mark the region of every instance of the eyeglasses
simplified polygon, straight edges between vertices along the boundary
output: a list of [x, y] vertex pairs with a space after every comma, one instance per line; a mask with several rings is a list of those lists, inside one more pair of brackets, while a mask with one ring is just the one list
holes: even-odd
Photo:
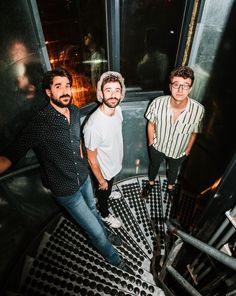
[[188, 90], [192, 87], [188, 84], [181, 84], [178, 82], [175, 82], [171, 83], [171, 84], [174, 89], [179, 89], [181, 86], [183, 90]]

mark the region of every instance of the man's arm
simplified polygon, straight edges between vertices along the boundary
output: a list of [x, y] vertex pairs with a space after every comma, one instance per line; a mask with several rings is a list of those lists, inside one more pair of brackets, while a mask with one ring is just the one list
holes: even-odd
[[85, 157], [83, 155], [83, 150], [81, 142], [80, 145], [80, 154], [81, 158]]
[[154, 130], [155, 126], [154, 128], [154, 123], [153, 123], [150, 121], [148, 121], [147, 132], [148, 140], [148, 144], [149, 146], [153, 144], [154, 138]]
[[0, 157], [0, 174], [6, 171], [12, 164], [12, 163], [7, 157], [1, 156]]
[[185, 154], [188, 156], [189, 155], [193, 145], [196, 140], [197, 136], [197, 133], [192, 133], [191, 137], [190, 138], [187, 146], [185, 150]]
[[107, 190], [108, 188], [108, 184], [106, 180], [104, 178], [101, 171], [100, 166], [97, 159], [97, 149], [96, 149], [93, 151], [87, 149], [87, 153], [88, 161], [92, 170], [92, 171], [96, 178], [99, 184], [99, 189], [103, 190]]

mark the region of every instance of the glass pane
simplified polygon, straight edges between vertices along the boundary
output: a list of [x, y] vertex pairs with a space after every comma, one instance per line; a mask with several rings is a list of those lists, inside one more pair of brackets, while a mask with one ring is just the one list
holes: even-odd
[[0, 2], [0, 10], [1, 14], [0, 23], [0, 28], [1, 32], [0, 37], [1, 44], [0, 51], [0, 100], [1, 104], [0, 111], [0, 140], [1, 138], [0, 148], [4, 149], [7, 144], [15, 138], [15, 137], [28, 121], [35, 111], [47, 102], [41, 92], [41, 81], [43, 73], [43, 69], [41, 64], [37, 38], [36, 38], [30, 12], [26, 1], [18, 1], [10, 0]]
[[205, 93], [210, 77], [212, 77], [212, 69], [216, 62], [217, 54], [219, 50], [219, 47], [228, 19], [230, 13], [234, 2], [233, 0], [229, 0], [222, 2], [206, 1], [204, 5], [202, 16], [197, 24], [195, 33], [190, 57], [189, 61], [189, 65], [194, 69], [195, 75], [195, 80], [191, 94], [193, 98], [201, 102], [204, 98]]
[[59, 66], [66, 68], [73, 76], [73, 103], [78, 106], [84, 105], [92, 101], [96, 100], [96, 84], [100, 74], [107, 69], [105, 13], [105, 7], [104, 0], [92, 0], [88, 1], [70, 0], [52, 0], [48, 1], [42, 0], [37, 0], [38, 7], [50, 61], [52, 68]]
[[174, 66], [177, 52], [185, 1], [181, 0], [177, 1], [157, 0], [128, 0], [122, 1], [121, 10], [121, 72], [125, 74], [127, 87], [141, 87], [146, 90], [161, 90], [165, 88], [168, 81], [169, 72]]

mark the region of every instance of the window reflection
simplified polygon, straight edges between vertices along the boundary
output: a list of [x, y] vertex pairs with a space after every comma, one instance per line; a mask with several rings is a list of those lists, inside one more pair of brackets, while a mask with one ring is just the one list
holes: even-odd
[[140, 87], [146, 90], [159, 90], [167, 88], [168, 80], [168, 74], [174, 66], [177, 52], [185, 1], [181, 0], [177, 1], [169, 0], [128, 0], [121, 2], [121, 72], [125, 73], [126, 81], [126, 85], [130, 87]]
[[96, 90], [96, 86], [99, 79], [102, 73], [106, 71], [106, 65], [107, 61], [105, 58], [105, 51], [101, 43], [101, 39], [99, 31], [94, 28], [88, 28], [87, 32], [84, 35], [84, 44], [87, 50], [87, 51], [85, 55], [86, 59], [85, 58], [84, 63], [89, 65], [89, 67], [91, 74], [91, 81], [93, 89]]
[[43, 75], [43, 68], [38, 53], [32, 52], [30, 46], [25, 42], [23, 38], [14, 38], [7, 44], [5, 53], [6, 55], [5, 62], [4, 77], [1, 81], [2, 92], [3, 96], [3, 106], [0, 123], [1, 127], [1, 138], [4, 143], [2, 146], [14, 139], [15, 137], [27, 123], [32, 116], [41, 108], [45, 105], [46, 102], [41, 88], [41, 83]]
[[161, 50], [159, 45], [161, 42], [158, 36], [159, 36], [158, 31], [154, 28], [147, 28], [145, 33], [145, 37], [144, 41], [145, 45], [145, 52], [143, 58], [138, 62], [137, 69], [137, 78], [143, 90], [147, 90], [158, 89], [163, 89], [164, 87], [165, 80], [167, 76], [168, 66], [168, 55]]
[[22, 0], [16, 1], [11, 0], [7, 1], [1, 1], [1, 5], [0, 14], [1, 12], [0, 25], [1, 30], [0, 39], [1, 43], [0, 52], [0, 97], [1, 104], [0, 111], [0, 150], [3, 151], [11, 141], [13, 141], [25, 125], [34, 114], [45, 102], [44, 97], [40, 93], [41, 90], [40, 83], [43, 71], [42, 66], [42, 58], [39, 53], [38, 47], [38, 43], [36, 39], [35, 29], [32, 24], [32, 17], [28, 6], [28, 2]]
[[41, 0], [37, 0], [38, 7], [44, 34], [50, 62], [52, 68], [59, 66], [65, 67], [73, 76], [73, 103], [78, 106], [81, 106], [96, 100], [96, 84], [99, 77], [107, 68], [106, 49], [105, 9], [104, 0], [76, 1], [78, 0], [53, 0], [47, 1]]

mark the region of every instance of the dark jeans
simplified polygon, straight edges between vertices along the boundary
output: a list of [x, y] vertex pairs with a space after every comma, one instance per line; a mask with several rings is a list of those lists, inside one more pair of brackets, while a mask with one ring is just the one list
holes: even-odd
[[167, 176], [168, 184], [172, 184], [171, 185], [175, 184], [176, 178], [177, 180], [179, 170], [183, 162], [186, 158], [187, 157], [186, 155], [180, 158], [176, 159], [171, 158], [166, 156], [164, 153], [160, 152], [157, 150], [151, 145], [150, 147], [149, 145], [149, 155], [150, 159], [149, 166], [149, 171], [148, 173], [149, 181], [154, 181], [158, 173], [161, 164], [163, 160], [166, 160], [168, 167]]
[[111, 194], [114, 178], [113, 177], [110, 181], [106, 180], [108, 183], [108, 189], [106, 190], [100, 190], [99, 188], [99, 184], [95, 179], [95, 189], [96, 187], [95, 196], [97, 197], [98, 201], [98, 208], [103, 218], [108, 216], [109, 214], [108, 205], [108, 201], [109, 197]]
[[116, 249], [112, 246], [111, 242], [107, 239], [107, 233], [104, 225], [96, 209], [91, 181], [89, 176], [84, 183], [76, 193], [69, 196], [60, 197], [56, 197], [57, 202], [64, 207], [83, 229], [85, 230], [94, 246], [104, 257], [110, 264], [117, 266], [122, 261]]

